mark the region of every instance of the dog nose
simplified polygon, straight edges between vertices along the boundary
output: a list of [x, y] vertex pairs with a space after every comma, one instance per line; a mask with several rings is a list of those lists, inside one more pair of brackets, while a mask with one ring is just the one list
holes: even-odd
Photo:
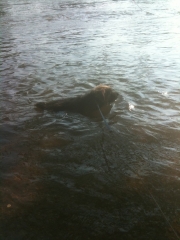
[[115, 101], [119, 95], [119, 93], [115, 92], [114, 92], [112, 96], [112, 97]]
[[116, 92], [115, 94], [116, 98], [119, 96], [119, 93]]

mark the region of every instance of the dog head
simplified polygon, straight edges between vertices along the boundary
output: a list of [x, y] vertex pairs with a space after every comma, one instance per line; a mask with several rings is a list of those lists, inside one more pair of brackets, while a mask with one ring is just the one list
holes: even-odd
[[110, 87], [106, 85], [101, 85], [97, 86], [97, 87], [93, 89], [93, 93], [95, 97], [96, 102], [99, 106], [108, 105], [115, 101], [117, 98], [119, 94]]

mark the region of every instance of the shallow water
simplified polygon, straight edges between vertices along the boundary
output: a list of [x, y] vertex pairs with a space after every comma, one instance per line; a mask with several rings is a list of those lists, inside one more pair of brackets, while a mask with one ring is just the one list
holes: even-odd
[[[0, 236], [4, 239], [144, 239], [180, 239], [180, 92], [180, 46], [180, 4], [174, 0], [160, 1], [92, 1], [88, 0], [48, 1], [16, 1], [10, 0], [0, 2], [1, 37], [0, 97], [1, 105], [1, 159], [0, 163], [1, 195], [1, 215], [0, 220], [3, 227]], [[109, 85], [120, 94], [107, 118], [111, 131], [107, 129], [103, 121], [96, 121], [78, 114], [62, 112], [54, 113], [46, 111], [38, 113], [33, 106], [36, 102], [81, 95], [101, 83]]]

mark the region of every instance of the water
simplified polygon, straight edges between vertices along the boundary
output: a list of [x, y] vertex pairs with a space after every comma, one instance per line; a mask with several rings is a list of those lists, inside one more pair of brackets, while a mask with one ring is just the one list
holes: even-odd
[[[1, 160], [0, 164], [1, 192], [1, 223], [3, 227], [0, 236], [4, 239], [137, 239], [180, 239], [180, 90], [180, 46], [180, 3], [174, 0], [159, 1], [92, 1], [88, 0], [48, 1], [16, 1], [10, 0], [0, 2], [1, 36], [1, 80], [0, 84], [1, 116]], [[107, 118], [108, 123], [112, 130], [110, 133], [102, 121], [98, 122], [77, 114], [61, 112], [57, 113], [45, 112], [37, 112], [33, 106], [36, 102], [69, 97], [83, 94], [100, 83], [111, 85], [120, 95]]]

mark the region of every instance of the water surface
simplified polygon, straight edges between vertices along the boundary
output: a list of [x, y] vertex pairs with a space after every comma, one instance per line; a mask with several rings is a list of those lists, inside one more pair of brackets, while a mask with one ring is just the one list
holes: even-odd
[[[3, 229], [0, 234], [3, 239], [142, 239], [180, 239], [180, 92], [180, 46], [180, 6], [177, 0], [161, 1], [113, 1], [69, 0], [65, 1], [25, 0], [18, 1], [10, 0], [0, 2], [1, 40], [0, 94], [1, 108], [1, 156], [0, 167], [1, 189], [1, 207], [2, 213], [0, 219]], [[81, 95], [101, 83], [109, 85], [120, 94], [111, 111], [106, 118], [112, 131], [108, 130], [102, 121], [96, 121], [78, 114], [62, 112], [37, 112], [33, 106], [36, 102]]]

